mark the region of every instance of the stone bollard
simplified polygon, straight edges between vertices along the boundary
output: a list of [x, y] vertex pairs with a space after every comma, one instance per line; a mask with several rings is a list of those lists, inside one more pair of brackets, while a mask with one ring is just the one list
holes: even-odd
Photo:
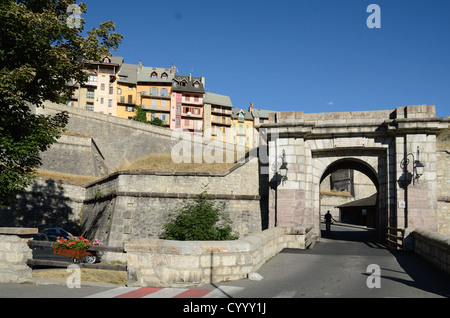
[[34, 234], [38, 232], [38, 228], [0, 227], [0, 282], [5, 283], [20, 283], [28, 281], [32, 278], [32, 269], [26, 264], [27, 260], [32, 258], [32, 251], [27, 244]]

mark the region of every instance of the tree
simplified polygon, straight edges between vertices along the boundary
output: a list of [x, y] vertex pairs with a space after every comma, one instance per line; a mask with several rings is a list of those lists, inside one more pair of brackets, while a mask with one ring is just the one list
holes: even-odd
[[64, 103], [69, 100], [76, 88], [66, 84], [72, 80], [82, 84], [88, 77], [84, 70], [83, 60], [100, 61], [101, 57], [108, 55], [110, 49], [116, 50], [122, 39], [122, 35], [112, 32], [115, 30], [114, 23], [110, 21], [100, 24], [99, 28], [93, 28], [84, 37], [84, 19], [79, 20], [76, 27], [67, 22], [73, 21], [72, 12], [68, 12], [69, 5], [86, 14], [86, 5], [81, 3], [74, 7], [75, 0], [1, 0], [0, 5], [0, 180], [0, 206], [12, 203], [17, 193], [23, 190], [33, 181], [33, 170], [41, 164], [40, 152], [45, 151], [56, 141], [68, 122], [68, 115], [64, 112], [52, 116], [36, 115], [31, 112], [30, 104], [40, 108], [45, 100]]
[[[145, 123], [147, 123], [158, 126], [164, 126], [164, 122], [160, 119], [157, 117], [154, 118], [150, 121], [147, 120], [147, 113], [143, 108], [142, 110], [142, 106], [136, 106], [136, 114], [133, 118], [133, 120]], [[150, 112], [153, 113], [155, 112]]]
[[224, 217], [223, 212], [223, 207], [217, 206], [207, 197], [205, 190], [194, 198], [191, 202], [187, 202], [169, 222], [163, 225], [164, 233], [161, 237], [162, 239], [187, 241], [198, 240], [202, 241], [209, 240], [236, 240], [238, 237], [232, 234], [232, 229], [230, 225], [226, 224], [229, 220]]

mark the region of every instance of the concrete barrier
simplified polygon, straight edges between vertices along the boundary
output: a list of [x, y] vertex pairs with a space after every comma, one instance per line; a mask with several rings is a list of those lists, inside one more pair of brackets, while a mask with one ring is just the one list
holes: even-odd
[[155, 239], [136, 239], [125, 244], [125, 250], [127, 254], [128, 286], [169, 287], [182, 287], [247, 278], [248, 274], [256, 271], [269, 259], [285, 248], [305, 249], [311, 242], [311, 228], [296, 227], [292, 228], [273, 228], [233, 241], [175, 241]]

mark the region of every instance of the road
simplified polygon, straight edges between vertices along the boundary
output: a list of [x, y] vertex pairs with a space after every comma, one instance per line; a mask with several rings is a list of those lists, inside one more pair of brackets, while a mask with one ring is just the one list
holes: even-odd
[[[411, 252], [391, 252], [373, 241], [373, 233], [369, 230], [352, 227], [332, 226], [331, 234], [323, 236], [320, 242], [316, 243], [313, 249], [304, 250], [284, 249], [259, 269], [258, 273], [265, 278], [260, 281], [242, 280], [182, 289], [178, 288], [168, 288], [162, 289], [117, 287], [110, 285], [82, 284], [81, 288], [68, 288], [65, 284], [47, 285], [19, 284], [0, 284], [0, 298], [59, 298], [102, 297], [106, 298], [119, 297], [149, 297], [162, 298], [185, 297], [260, 298], [387, 298], [419, 297], [423, 298], [450, 297], [450, 277]], [[380, 272], [368, 268], [369, 264]]]

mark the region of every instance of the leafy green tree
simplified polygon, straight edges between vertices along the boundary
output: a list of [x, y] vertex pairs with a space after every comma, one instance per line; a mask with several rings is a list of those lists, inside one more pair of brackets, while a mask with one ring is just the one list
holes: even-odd
[[157, 117], [154, 118], [150, 121], [147, 120], [147, 113], [143, 108], [142, 110], [142, 106], [136, 106], [136, 114], [133, 118], [133, 120], [137, 121], [154, 125], [159, 126], [164, 126], [164, 122], [160, 119]]
[[[57, 140], [68, 121], [68, 115], [64, 112], [52, 116], [36, 115], [30, 110], [30, 105], [41, 107], [44, 101], [65, 102], [69, 100], [76, 88], [66, 84], [71, 80], [80, 83], [86, 82], [88, 76], [84, 70], [84, 60], [98, 61], [112, 49], [116, 50], [122, 39], [121, 35], [114, 32], [114, 22], [108, 21], [82, 35], [84, 31], [84, 19], [78, 20], [74, 28], [72, 12], [68, 11], [69, 6], [74, 5], [75, 0], [0, 0], [0, 184], [0, 206], [12, 203], [16, 195], [33, 181], [33, 169], [39, 166], [41, 162], [39, 153], [47, 149]], [[76, 6], [82, 13], [86, 13], [86, 5], [81, 3]]]
[[187, 202], [169, 222], [163, 225], [164, 229], [164, 233], [161, 237], [162, 239], [173, 240], [190, 241], [197, 240], [201, 241], [210, 240], [236, 240], [238, 236], [233, 235], [231, 226], [227, 224], [229, 220], [223, 216], [223, 206], [216, 206], [207, 196], [206, 190], [196, 196], [191, 202]]

